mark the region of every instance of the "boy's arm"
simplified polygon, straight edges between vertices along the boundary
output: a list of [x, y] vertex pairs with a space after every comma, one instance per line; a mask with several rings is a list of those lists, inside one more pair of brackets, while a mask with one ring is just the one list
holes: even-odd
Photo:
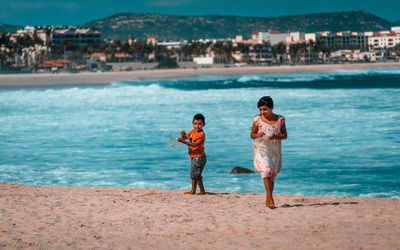
[[[201, 144], [202, 142], [202, 138], [199, 138], [191, 142], [183, 140], [182, 138], [179, 138], [178, 141], [180, 141], [180, 142], [189, 146], [195, 147]], [[182, 139], [181, 142], [179, 139]]]

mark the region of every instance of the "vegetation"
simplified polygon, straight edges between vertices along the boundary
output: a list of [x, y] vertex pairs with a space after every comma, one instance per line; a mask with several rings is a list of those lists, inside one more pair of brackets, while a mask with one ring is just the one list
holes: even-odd
[[[36, 45], [43, 46], [43, 41], [37, 37], [36, 33], [33, 36], [27, 35], [18, 36], [14, 38], [8, 33], [0, 33], [0, 71], [8, 67], [12, 64], [16, 64], [23, 63], [27, 61], [28, 53], [29, 50], [35, 50]], [[38, 53], [37, 57], [39, 60], [43, 53]], [[23, 61], [19, 62], [19, 58], [22, 58]]]
[[102, 32], [103, 36], [110, 40], [115, 39], [128, 40], [130, 37], [143, 39], [154, 36], [162, 40], [176, 40], [180, 39], [193, 40], [212, 38], [234, 37], [239, 34], [249, 34], [249, 32], [256, 30], [277, 30], [283, 32], [287, 32], [291, 30], [295, 30], [307, 32], [315, 32], [323, 30], [329, 30], [333, 32], [346, 30], [359, 31], [366, 31], [389, 30], [392, 24], [388, 21], [364, 11], [355, 11], [351, 12], [326, 13], [269, 18], [247, 17], [206, 15], [208, 16], [172, 16], [152, 14], [135, 14], [127, 13], [115, 15], [81, 25], [84, 27], [90, 27], [95, 28]]
[[179, 66], [176, 60], [177, 59], [169, 58], [166, 57], [161, 59], [160, 60], [157, 66], [155, 67], [158, 69], [166, 69], [179, 68]]
[[12, 25], [4, 24], [0, 24], [0, 33], [13, 33], [17, 31], [17, 30], [22, 28], [23, 27]]

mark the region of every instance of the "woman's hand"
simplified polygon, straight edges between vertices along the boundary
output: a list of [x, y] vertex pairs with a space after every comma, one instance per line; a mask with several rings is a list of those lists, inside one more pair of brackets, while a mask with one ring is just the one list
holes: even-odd
[[257, 134], [257, 138], [261, 138], [261, 137], [265, 136], [265, 133], [263, 132], [261, 132]]

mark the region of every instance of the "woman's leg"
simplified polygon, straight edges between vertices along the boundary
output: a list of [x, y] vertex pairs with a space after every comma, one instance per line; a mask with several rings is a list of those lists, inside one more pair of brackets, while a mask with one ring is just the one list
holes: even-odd
[[272, 209], [276, 208], [275, 207], [274, 202], [272, 195], [273, 188], [274, 184], [271, 177], [267, 177], [265, 178], [264, 179], [264, 184], [266, 192], [266, 206]]

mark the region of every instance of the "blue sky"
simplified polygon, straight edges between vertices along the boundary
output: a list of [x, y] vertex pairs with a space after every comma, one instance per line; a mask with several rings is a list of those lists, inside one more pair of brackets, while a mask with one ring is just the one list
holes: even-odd
[[364, 10], [390, 21], [395, 21], [400, 20], [400, 5], [399, 0], [365, 0], [361, 1], [347, 0], [270, 0], [173, 0], [169, 1], [165, 0], [57, 0], [0, 0], [0, 23], [19, 25], [50, 25], [65, 24], [74, 25], [81, 24], [115, 14], [124, 12], [137, 13], [152, 13], [174, 15], [205, 15], [209, 14], [247, 16], [270, 17], [327, 12], [332, 12]]

